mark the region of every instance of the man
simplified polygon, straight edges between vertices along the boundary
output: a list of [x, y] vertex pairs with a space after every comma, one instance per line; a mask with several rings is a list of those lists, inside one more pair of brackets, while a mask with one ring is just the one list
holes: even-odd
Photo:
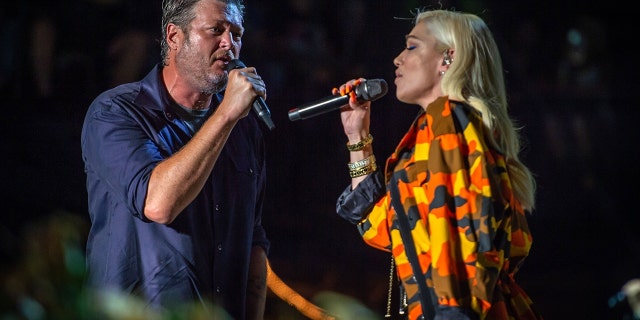
[[81, 143], [86, 175], [91, 225], [87, 246], [88, 284], [101, 293], [111, 289], [141, 297], [149, 307], [167, 309], [195, 301], [214, 303], [235, 319], [262, 319], [266, 297], [266, 262], [269, 245], [261, 220], [265, 183], [265, 155], [263, 135], [255, 113], [248, 114], [256, 97], [266, 98], [265, 84], [253, 66], [226, 71], [230, 59], [238, 57], [242, 45], [244, 5], [241, 0], [163, 0], [162, 64], [155, 67], [142, 81], [121, 85], [98, 96], [88, 110], [82, 130]]

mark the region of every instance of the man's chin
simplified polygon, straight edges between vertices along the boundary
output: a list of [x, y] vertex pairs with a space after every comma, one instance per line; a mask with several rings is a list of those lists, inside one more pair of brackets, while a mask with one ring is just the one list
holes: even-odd
[[223, 74], [218, 74], [214, 76], [210, 79], [208, 89], [204, 91], [206, 91], [206, 93], [211, 94], [215, 94], [221, 92], [225, 90], [228, 79], [228, 76], [226, 72], [221, 73]]

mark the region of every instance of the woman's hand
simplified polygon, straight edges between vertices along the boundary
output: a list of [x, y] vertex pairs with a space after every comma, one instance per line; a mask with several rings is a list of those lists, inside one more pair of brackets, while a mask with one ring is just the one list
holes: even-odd
[[333, 95], [349, 95], [349, 103], [341, 107], [341, 119], [344, 131], [349, 141], [354, 142], [359, 141], [368, 136], [370, 123], [370, 111], [371, 101], [358, 101], [355, 88], [367, 79], [361, 78], [351, 80], [340, 86], [340, 88], [333, 88]]

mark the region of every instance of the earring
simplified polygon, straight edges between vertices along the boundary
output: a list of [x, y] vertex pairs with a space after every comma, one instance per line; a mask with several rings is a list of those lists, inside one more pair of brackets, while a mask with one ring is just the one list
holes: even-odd
[[440, 72], [439, 70], [439, 75], [442, 76], [445, 74], [445, 71], [441, 70]]
[[452, 62], [452, 60], [449, 54], [448, 49], [443, 52], [444, 57], [442, 66], [443, 64], [443, 66], [447, 65], [450, 65]]

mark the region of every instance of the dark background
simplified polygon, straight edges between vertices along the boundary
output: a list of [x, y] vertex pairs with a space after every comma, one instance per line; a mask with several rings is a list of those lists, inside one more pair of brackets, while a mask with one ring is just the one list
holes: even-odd
[[[538, 177], [538, 205], [530, 219], [534, 240], [533, 250], [517, 278], [547, 319], [624, 319], [625, 301], [610, 308], [608, 302], [627, 281], [639, 277], [640, 234], [635, 230], [640, 220], [633, 204], [638, 196], [638, 150], [634, 125], [638, 116], [636, 96], [638, 65], [634, 42], [638, 36], [629, 10], [619, 5], [570, 1], [441, 1], [442, 7], [477, 13], [488, 22], [499, 44], [506, 73], [511, 113], [524, 134], [523, 159]], [[354, 227], [335, 215], [335, 199], [348, 184], [347, 153], [338, 112], [294, 122], [288, 119], [287, 110], [331, 94], [331, 89], [352, 78], [384, 78], [390, 85], [389, 94], [374, 103], [371, 130], [379, 163], [389, 155], [416, 115], [417, 107], [396, 102], [392, 59], [402, 50], [410, 22], [410, 9], [441, 6], [428, 1], [302, 0], [278, 1], [247, 1], [246, 30], [241, 58], [248, 65], [256, 67], [267, 84], [269, 105], [276, 128], [267, 134], [268, 154], [268, 195], [263, 219], [272, 240], [270, 260], [275, 272], [308, 300], [330, 291], [356, 300], [379, 316], [385, 314], [390, 256], [365, 245]], [[79, 138], [85, 109], [96, 95], [114, 84], [108, 74], [116, 61], [107, 55], [109, 44], [118, 35], [131, 30], [142, 30], [150, 44], [135, 79], [142, 77], [159, 60], [160, 0], [139, 0], [113, 5], [101, 5], [75, 0], [52, 3], [33, 1], [1, 4], [0, 18], [0, 79], [3, 115], [0, 120], [2, 218], [0, 222], [0, 247], [2, 251], [5, 291], [21, 281], [14, 270], [31, 266], [29, 250], [54, 256], [48, 248], [50, 239], [35, 227], [53, 216], [70, 215], [81, 231], [74, 239], [81, 243], [87, 220], [86, 194]], [[34, 49], [43, 44], [32, 44], [34, 26], [43, 19], [53, 22], [56, 33], [50, 91], [39, 89], [34, 78], [44, 65], [31, 59]], [[274, 297], [267, 308], [269, 318], [288, 311]], [[582, 35], [582, 40], [571, 46], [568, 35]], [[586, 59], [576, 61], [574, 53], [585, 54]], [[285, 318], [301, 317], [294, 312]]]

